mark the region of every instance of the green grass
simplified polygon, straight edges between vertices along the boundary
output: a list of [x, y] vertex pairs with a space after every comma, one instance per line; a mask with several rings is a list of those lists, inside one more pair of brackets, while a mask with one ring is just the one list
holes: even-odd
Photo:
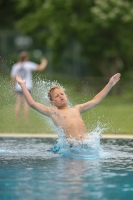
[[[133, 99], [131, 91], [133, 89], [126, 84], [123, 88], [121, 95], [116, 95], [117, 87], [112, 89], [112, 93], [107, 96], [100, 104], [91, 110], [83, 114], [82, 115], [84, 121], [87, 127], [88, 131], [92, 131], [97, 125], [98, 121], [107, 129], [103, 132], [108, 133], [131, 134], [133, 133], [133, 111], [132, 113], [133, 106], [132, 101]], [[21, 113], [21, 117], [19, 122], [17, 124], [14, 120], [14, 112], [15, 98], [14, 94], [11, 89], [10, 82], [10, 78], [9, 74], [2, 74], [0, 77], [0, 133], [52, 133], [56, 131], [53, 125], [51, 125], [51, 119], [40, 114], [32, 109], [30, 109], [30, 121], [28, 125], [24, 124], [23, 113]], [[73, 105], [85, 102], [89, 100], [96, 94], [96, 89], [90, 86], [89, 91], [85, 93], [81, 91], [81, 84], [80, 80], [76, 80], [76, 81], [61, 75], [55, 75], [50, 77], [50, 79], [48, 75], [46, 77], [52, 81], [54, 80], [58, 80], [58, 82], [66, 88], [66, 92], [72, 105]], [[39, 98], [43, 95], [38, 93], [37, 101], [43, 101]], [[38, 75], [43, 79], [45, 78], [42, 75]], [[36, 93], [36, 91], [33, 92]], [[35, 78], [36, 80], [36, 75]]]

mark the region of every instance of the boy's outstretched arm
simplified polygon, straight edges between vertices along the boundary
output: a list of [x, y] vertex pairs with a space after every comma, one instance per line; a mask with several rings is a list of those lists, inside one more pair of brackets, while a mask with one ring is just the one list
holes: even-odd
[[110, 79], [107, 85], [95, 96], [92, 100], [82, 104], [78, 105], [76, 106], [78, 106], [81, 113], [86, 111], [92, 108], [101, 102], [106, 96], [112, 88], [120, 79], [121, 74], [119, 73], [116, 74], [110, 78]]
[[17, 76], [16, 75], [16, 80], [21, 87], [23, 92], [23, 94], [29, 106], [41, 113], [45, 115], [50, 116], [50, 114], [51, 108], [42, 104], [39, 103], [35, 101], [34, 100], [29, 92], [26, 87], [26, 83], [25, 80], [21, 79], [21, 77]]

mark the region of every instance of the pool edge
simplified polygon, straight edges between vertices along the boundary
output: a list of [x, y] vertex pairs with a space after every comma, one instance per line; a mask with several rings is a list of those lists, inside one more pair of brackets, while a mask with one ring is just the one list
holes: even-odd
[[[41, 133], [36, 133], [38, 134], [32, 133], [0, 133], [0, 137], [25, 137], [29, 138], [27, 137], [36, 138], [57, 138], [58, 136], [57, 134]], [[118, 139], [133, 139], [133, 135], [125, 134], [102, 134], [102, 138], [106, 138], [107, 139], [111, 138]]]

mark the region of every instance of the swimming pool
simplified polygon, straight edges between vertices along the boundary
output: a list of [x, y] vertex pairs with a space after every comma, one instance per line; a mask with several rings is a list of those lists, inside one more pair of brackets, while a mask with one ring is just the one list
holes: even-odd
[[42, 200], [46, 199], [53, 200], [69, 200], [67, 199], [78, 200], [82, 199], [85, 200], [91, 199], [92, 200], [120, 200], [133, 199], [133, 140], [129, 139], [101, 139], [101, 146], [105, 153], [103, 157], [91, 159], [75, 159], [46, 151], [56, 144], [56, 139], [52, 138], [0, 138], [0, 200], [17, 200], [21, 199], [36, 200]]

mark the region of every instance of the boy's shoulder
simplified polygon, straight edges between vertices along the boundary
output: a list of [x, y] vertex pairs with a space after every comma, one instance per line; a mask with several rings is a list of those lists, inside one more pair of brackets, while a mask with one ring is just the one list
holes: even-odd
[[80, 105], [81, 104], [76, 104], [78, 105], [75, 105], [71, 108], [79, 109]]

